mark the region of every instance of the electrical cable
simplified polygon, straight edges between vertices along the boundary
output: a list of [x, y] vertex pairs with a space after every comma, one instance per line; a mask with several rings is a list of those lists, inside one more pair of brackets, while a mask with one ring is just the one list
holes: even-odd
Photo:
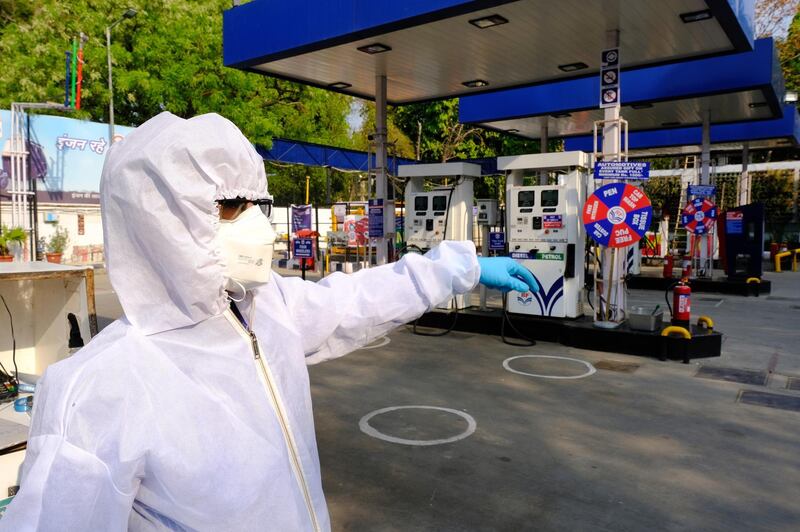
[[0, 393], [0, 399], [5, 399], [9, 397], [13, 397], [17, 395], [17, 386], [19, 381], [18, 374], [18, 370], [16, 360], [16, 342], [13, 324], [13, 317], [4, 297], [0, 294], [0, 298], [8, 314], [9, 319], [12, 343], [12, 359], [14, 366], [14, 377], [12, 378], [5, 369], [5, 367], [2, 367], [3, 371], [12, 381], [12, 385], [11, 389], [6, 385], [6, 391]]
[[[511, 321], [508, 311], [506, 310], [507, 306], [507, 293], [503, 293], [502, 300], [503, 307], [501, 323], [501, 329], [500, 333], [502, 342], [508, 345], [519, 347], [527, 347], [536, 346], [536, 341], [521, 333], [514, 325]], [[518, 337], [522, 339], [524, 343], [508, 341], [505, 336], [505, 328], [507, 322], [510, 327], [516, 333]]]
[[664, 295], [665, 299], [670, 315], [671, 316], [673, 316], [673, 312], [672, 309], [671, 304], [668, 297], [669, 291], [680, 284], [680, 281], [675, 281], [666, 288]]

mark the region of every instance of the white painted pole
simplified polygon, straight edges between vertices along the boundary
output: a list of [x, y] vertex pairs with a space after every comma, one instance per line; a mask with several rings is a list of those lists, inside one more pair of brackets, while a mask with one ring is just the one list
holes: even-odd
[[706, 108], [703, 112], [702, 137], [701, 169], [700, 185], [710, 185], [710, 111]]
[[[388, 204], [387, 192], [388, 188], [387, 167], [387, 138], [388, 134], [387, 125], [387, 79], [385, 75], [378, 74], [375, 81], [376, 129], [374, 137], [376, 149], [376, 162], [375, 171], [376, 177], [375, 198], [383, 199], [384, 211], [384, 236], [377, 239], [377, 248], [376, 257], [378, 266], [388, 262], [387, 235], [393, 232], [394, 209]], [[386, 227], [386, 222], [389, 218], [387, 210], [391, 209], [392, 227]]]
[[[623, 313], [616, 311], [612, 317], [610, 310], [613, 302], [616, 309], [624, 311], [627, 307], [626, 296], [623, 284], [615, 278], [615, 271], [617, 279], [625, 275], [626, 267], [627, 248], [625, 253], [618, 253], [615, 248], [603, 248], [602, 276], [605, 287], [606, 305], [597, 306], [596, 309], [605, 308], [605, 315], [601, 316], [600, 320], [621, 321]], [[620, 97], [616, 106], [605, 108], [604, 113], [603, 138], [602, 145], [603, 161], [617, 161], [622, 159], [621, 130], [619, 119], [621, 114]], [[617, 48], [619, 44], [619, 29], [606, 32], [606, 48]], [[597, 292], [599, 296], [603, 292]], [[621, 96], [621, 86], [619, 90]]]
[[740, 176], [739, 182], [738, 201], [739, 205], [745, 205], [749, 203], [750, 177], [748, 172], [749, 156], [749, 145], [746, 141], [743, 145], [742, 156], [742, 170]]
[[[540, 135], [540, 153], [544, 154], [548, 152], [549, 132], [548, 122], [548, 118], [546, 116], [541, 118]], [[540, 185], [548, 185], [548, 173], [545, 169], [540, 172]]]

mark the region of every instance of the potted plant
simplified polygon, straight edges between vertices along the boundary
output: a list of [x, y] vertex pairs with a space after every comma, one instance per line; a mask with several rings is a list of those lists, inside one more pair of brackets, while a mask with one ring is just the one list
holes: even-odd
[[0, 226], [0, 262], [11, 262], [13, 259], [13, 254], [11, 250], [12, 245], [16, 245], [23, 246], [27, 236], [25, 231], [20, 227], [15, 227], [9, 228], [5, 226]]
[[61, 263], [63, 254], [69, 239], [69, 233], [67, 229], [62, 227], [56, 226], [54, 233], [52, 234], [47, 242], [47, 247], [46, 258], [47, 262], [56, 263]]

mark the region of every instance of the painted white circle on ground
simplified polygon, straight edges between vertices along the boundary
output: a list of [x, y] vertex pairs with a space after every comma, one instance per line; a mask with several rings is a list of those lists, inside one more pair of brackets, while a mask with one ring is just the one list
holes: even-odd
[[[595, 366], [585, 361], [578, 359], [566, 357], [545, 355], [520, 355], [518, 356], [511, 357], [503, 361], [503, 367], [510, 372], [522, 375], [541, 378], [558, 379], [578, 379], [588, 377], [596, 372]], [[511, 361], [522, 358], [538, 358], [564, 360], [578, 363], [583, 365], [588, 369], [585, 373], [578, 375], [571, 375], [567, 376], [559, 375], [549, 375], [529, 373], [513, 369], [510, 365]]]
[[388, 336], [384, 336], [374, 341], [376, 342], [365, 346], [360, 348], [364, 350], [380, 348], [385, 346], [389, 344], [391, 340]]
[[[454, 442], [466, 438], [475, 432], [477, 424], [474, 418], [467, 413], [453, 409], [441, 407], [416, 405], [409, 405], [407, 406], [396, 406], [379, 409], [371, 412], [362, 417], [359, 423], [360, 430], [369, 436], [392, 443], [415, 446], [428, 446], [437, 445]], [[382, 433], [369, 424], [369, 420], [378, 415], [398, 410], [404, 410], [407, 409], [419, 409], [436, 410], [454, 414], [461, 417], [467, 422], [467, 426], [466, 430], [459, 434], [449, 438], [430, 440], [413, 440], [396, 437]]]

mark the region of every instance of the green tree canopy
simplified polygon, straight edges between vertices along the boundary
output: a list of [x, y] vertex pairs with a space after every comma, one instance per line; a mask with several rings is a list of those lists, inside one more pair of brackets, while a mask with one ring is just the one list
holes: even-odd
[[[221, 11], [231, 6], [228, 0], [132, 0], [126, 5], [139, 11], [136, 16], [121, 23], [112, 30], [112, 44], [115, 114], [116, 123], [135, 126], [164, 110], [186, 117], [208, 112], [217, 112], [235, 122], [252, 142], [269, 146], [273, 135], [349, 147], [350, 139], [346, 121], [350, 98], [311, 87], [224, 67], [222, 63]], [[89, 36], [84, 48], [82, 107], [76, 117], [101, 121], [108, 121], [108, 101], [105, 28], [120, 17], [124, 9], [121, 4], [107, 0], [41, 0], [37, 3], [3, 0], [0, 10], [0, 54], [3, 58], [0, 80], [4, 89], [0, 98], [0, 106], [7, 108], [12, 101], [64, 101], [65, 53], [81, 32]]]

